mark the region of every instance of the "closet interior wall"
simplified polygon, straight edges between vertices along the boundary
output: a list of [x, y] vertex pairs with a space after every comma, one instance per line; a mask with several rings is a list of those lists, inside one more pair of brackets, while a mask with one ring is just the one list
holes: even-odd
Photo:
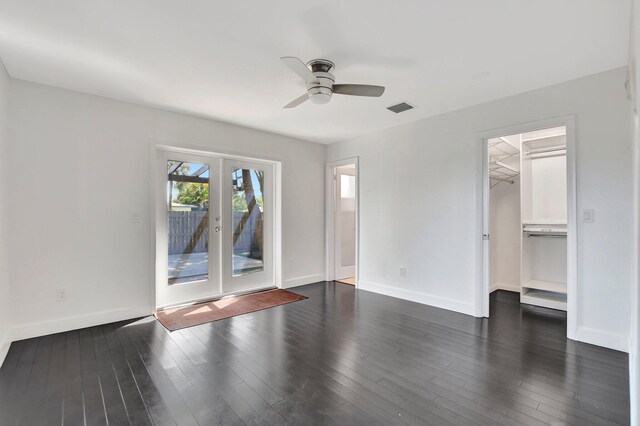
[[492, 187], [490, 191], [490, 227], [491, 231], [490, 258], [490, 292], [500, 289], [511, 291], [520, 292], [520, 235], [521, 231], [520, 200], [520, 182], [519, 177], [514, 177], [514, 183], [502, 182]]
[[490, 292], [497, 290], [504, 290], [520, 292], [520, 243], [521, 225], [520, 202], [520, 180], [519, 176], [520, 158], [520, 134], [488, 140], [489, 154], [490, 186], [489, 199], [490, 212], [489, 223], [490, 235], [489, 274]]

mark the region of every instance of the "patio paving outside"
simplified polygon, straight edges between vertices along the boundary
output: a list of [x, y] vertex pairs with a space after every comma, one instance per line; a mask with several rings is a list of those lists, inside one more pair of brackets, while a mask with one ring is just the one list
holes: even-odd
[[[169, 283], [174, 284], [207, 279], [208, 271], [208, 252], [201, 252], [199, 253], [189, 253], [170, 255], [168, 257], [168, 271]], [[262, 270], [264, 261], [234, 254], [233, 257], [234, 275], [255, 272]]]

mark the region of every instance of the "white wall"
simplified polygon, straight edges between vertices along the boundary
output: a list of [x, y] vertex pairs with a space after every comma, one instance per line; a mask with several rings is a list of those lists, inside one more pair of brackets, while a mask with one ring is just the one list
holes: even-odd
[[501, 289], [520, 292], [520, 242], [521, 230], [520, 201], [520, 178], [515, 178], [513, 184], [503, 182], [496, 185], [490, 190], [490, 280], [491, 287], [490, 291]]
[[8, 134], [7, 130], [8, 124], [7, 114], [8, 98], [8, 88], [9, 78], [1, 60], [0, 63], [0, 366], [8, 350], [10, 342], [10, 295], [9, 270], [8, 211], [9, 206], [8, 199], [9, 184], [8, 179], [8, 168], [9, 164], [8, 153]]
[[[162, 144], [259, 157], [282, 161], [283, 183], [283, 274], [285, 287], [324, 280], [324, 178], [325, 146], [231, 125], [12, 79], [10, 90], [10, 147], [12, 179], [10, 221], [12, 303], [15, 339], [150, 313], [153, 305], [153, 279], [152, 214], [153, 210], [151, 172], [154, 145]], [[56, 302], [56, 288], [66, 288], [68, 301]], [[131, 223], [134, 212], [139, 214], [141, 223]]]
[[[474, 314], [474, 293], [478, 275], [477, 271], [476, 220], [482, 213], [476, 198], [480, 147], [476, 136], [484, 131], [570, 114], [575, 114], [577, 149], [577, 192], [578, 208], [591, 208], [596, 210], [596, 223], [578, 225], [578, 286], [577, 339], [628, 351], [632, 265], [632, 163], [629, 112], [624, 88], [625, 69], [617, 69], [416, 122], [329, 146], [328, 161], [358, 156], [360, 163], [360, 287], [467, 313]], [[399, 265], [407, 265], [407, 278], [399, 278]]]

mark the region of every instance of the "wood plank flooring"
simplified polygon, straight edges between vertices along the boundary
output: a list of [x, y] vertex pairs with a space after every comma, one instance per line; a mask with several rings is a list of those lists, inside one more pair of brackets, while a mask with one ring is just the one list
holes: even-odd
[[0, 425], [104, 425], [148, 424], [169, 425], [337, 424], [342, 425], [442, 424], [469, 425], [508, 424], [629, 424], [628, 363], [626, 354], [565, 339], [566, 316], [561, 312], [520, 305], [516, 294], [501, 291], [491, 294], [492, 319], [480, 319], [364, 291], [339, 283], [318, 283], [294, 289], [310, 299], [170, 333], [151, 317], [14, 342], [0, 372]]

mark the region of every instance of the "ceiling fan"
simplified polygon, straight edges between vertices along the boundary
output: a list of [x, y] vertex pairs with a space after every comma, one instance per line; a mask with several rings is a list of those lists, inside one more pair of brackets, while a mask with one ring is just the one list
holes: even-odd
[[315, 59], [310, 61], [306, 64], [296, 57], [282, 57], [281, 60], [294, 72], [304, 80], [307, 86], [307, 92], [301, 96], [284, 106], [284, 108], [293, 108], [308, 100], [316, 104], [327, 104], [331, 99], [333, 93], [338, 94], [356, 96], [379, 97], [383, 94], [385, 87], [381, 86], [352, 84], [334, 84], [335, 80], [332, 72], [335, 68], [334, 63], [325, 59]]

